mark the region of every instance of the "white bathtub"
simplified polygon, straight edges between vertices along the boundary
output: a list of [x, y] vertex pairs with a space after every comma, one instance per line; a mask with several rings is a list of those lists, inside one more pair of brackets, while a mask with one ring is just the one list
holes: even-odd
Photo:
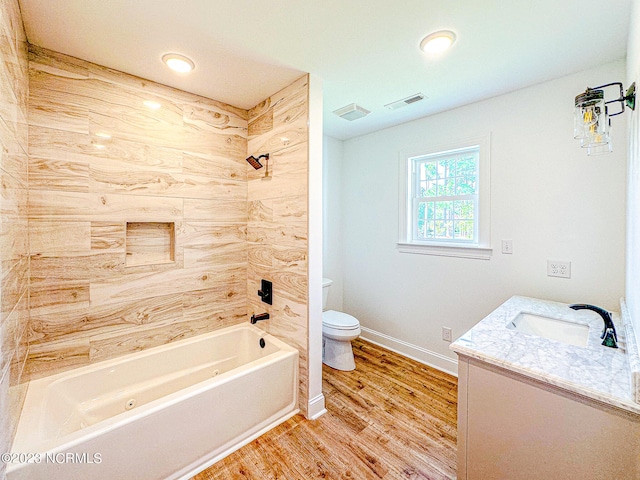
[[[297, 391], [298, 351], [250, 324], [243, 324], [33, 381], [29, 385], [10, 458], [3, 455], [9, 480], [65, 479], [169, 479], [188, 478], [297, 413]], [[260, 345], [260, 338], [265, 340], [264, 349]]]

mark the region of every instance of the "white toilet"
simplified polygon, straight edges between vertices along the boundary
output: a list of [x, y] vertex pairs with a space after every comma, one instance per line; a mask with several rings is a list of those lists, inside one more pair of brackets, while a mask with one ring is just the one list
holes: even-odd
[[352, 316], [345, 313], [332, 310], [325, 310], [329, 289], [333, 281], [323, 277], [323, 314], [322, 318], [323, 344], [323, 363], [338, 370], [349, 371], [355, 369], [355, 363], [351, 344], [351, 340], [356, 339], [361, 333], [360, 325], [358, 320]]

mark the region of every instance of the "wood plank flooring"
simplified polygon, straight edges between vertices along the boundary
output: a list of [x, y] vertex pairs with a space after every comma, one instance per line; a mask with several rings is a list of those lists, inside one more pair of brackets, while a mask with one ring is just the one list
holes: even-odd
[[456, 479], [457, 378], [449, 375], [362, 340], [358, 339], [353, 344], [357, 370], [350, 372], [338, 371], [323, 365], [323, 389], [328, 412], [315, 421], [306, 420], [302, 415], [297, 415], [194, 477], [193, 480], [230, 479], [279, 479], [296, 480], [317, 479], [433, 479]]

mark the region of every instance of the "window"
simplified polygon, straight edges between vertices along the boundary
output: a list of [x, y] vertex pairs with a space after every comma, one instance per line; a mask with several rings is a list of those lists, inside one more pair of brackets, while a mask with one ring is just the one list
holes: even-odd
[[401, 154], [401, 216], [399, 250], [406, 253], [417, 253], [475, 258], [489, 258], [491, 254], [489, 232], [490, 195], [489, 190], [489, 136], [487, 136], [419, 150], [420, 151]]

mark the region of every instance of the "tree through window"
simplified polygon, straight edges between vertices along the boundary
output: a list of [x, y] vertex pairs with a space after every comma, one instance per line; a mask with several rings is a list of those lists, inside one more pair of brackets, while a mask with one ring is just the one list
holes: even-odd
[[426, 240], [455, 241], [477, 243], [478, 180], [479, 154], [479, 146], [470, 148], [412, 158], [412, 171], [414, 179], [412, 196], [414, 213], [413, 240]]
[[491, 257], [490, 234], [490, 134], [478, 137], [401, 153], [400, 158], [400, 237], [397, 248], [403, 253], [417, 253], [485, 259]]

